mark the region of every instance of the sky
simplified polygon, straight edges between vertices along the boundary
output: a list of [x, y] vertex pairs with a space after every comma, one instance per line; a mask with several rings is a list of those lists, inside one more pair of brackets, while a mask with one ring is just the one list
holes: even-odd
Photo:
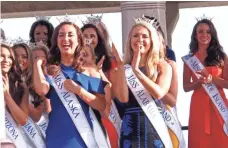
[[[179, 19], [177, 23], [174, 31], [172, 35], [172, 48], [175, 52], [177, 60], [178, 74], [179, 74], [178, 78], [179, 78], [177, 109], [178, 116], [180, 121], [183, 126], [187, 126], [188, 124], [189, 113], [189, 109], [191, 97], [192, 92], [186, 94], [183, 90], [182, 78], [183, 76], [183, 62], [181, 61], [181, 57], [187, 54], [189, 51], [190, 35], [191, 37], [192, 30], [196, 22], [196, 17], [200, 17], [204, 15], [208, 17], [213, 18], [212, 20], [217, 30], [219, 40], [225, 51], [228, 55], [228, 40], [227, 36], [228, 32], [228, 20], [226, 14], [228, 14], [228, 6], [222, 6], [220, 7], [212, 7], [194, 8], [180, 9], [179, 14]], [[20, 37], [27, 40], [29, 39], [29, 33], [30, 27], [35, 20], [33, 16], [32, 18], [21, 18], [7, 19], [3, 19], [3, 21], [0, 25], [1, 28], [3, 28], [7, 37], [16, 38]], [[104, 13], [102, 20], [106, 25], [110, 33], [112, 39], [116, 45], [118, 50], [121, 52], [122, 50], [122, 30], [121, 17], [121, 13]], [[85, 15], [73, 15], [75, 16], [70, 15], [75, 21], [76, 19], [76, 23], [80, 28], [82, 25], [81, 21], [86, 19]], [[56, 27], [59, 23], [56, 17], [51, 17], [50, 22]], [[187, 131], [185, 131], [185, 136], [187, 140]], [[226, 93], [228, 97], [228, 92], [226, 89]]]

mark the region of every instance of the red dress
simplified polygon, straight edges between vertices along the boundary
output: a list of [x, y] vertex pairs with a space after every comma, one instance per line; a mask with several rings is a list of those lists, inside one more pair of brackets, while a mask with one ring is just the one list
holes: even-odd
[[[193, 94], [192, 95], [190, 109], [189, 125], [189, 129], [188, 144], [189, 148], [228, 148], [228, 136], [224, 133], [223, 128], [223, 124], [224, 122], [215, 106], [205, 91], [203, 87], [199, 87], [201, 88], [194, 90]], [[213, 76], [221, 77], [222, 73], [222, 69], [214, 66], [207, 66], [209, 67], [205, 67], [208, 72], [209, 73]], [[217, 86], [218, 89], [226, 105], [227, 107], [228, 105], [228, 100], [227, 100], [224, 92], [223, 89]], [[192, 72], [193, 82], [197, 79], [193, 73]]]
[[[107, 132], [108, 136], [110, 140], [111, 148], [118, 148], [118, 135], [115, 128], [112, 123], [108, 118], [102, 117], [101, 119], [104, 126]], [[116, 63], [113, 59], [112, 62], [112, 66], [111, 70], [112, 69], [116, 67]], [[106, 74], [108, 74], [107, 78], [109, 78], [109, 73]]]

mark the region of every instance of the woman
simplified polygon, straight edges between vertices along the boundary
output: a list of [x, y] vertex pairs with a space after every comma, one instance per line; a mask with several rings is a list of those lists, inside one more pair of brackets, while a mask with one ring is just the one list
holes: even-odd
[[41, 42], [46, 45], [47, 45], [49, 49], [51, 46], [51, 39], [53, 32], [54, 28], [52, 24], [48, 21], [43, 19], [40, 19], [38, 20], [32, 24], [29, 35], [30, 39], [31, 44], [32, 43], [36, 43]]
[[[128, 82], [129, 92], [129, 97], [124, 100], [119, 99], [119, 101], [123, 103], [125, 107], [121, 132], [120, 143], [120, 147], [126, 148], [127, 147], [146, 147], [150, 148], [159, 147], [172, 147], [172, 143], [168, 133], [168, 131], [163, 119], [156, 105], [151, 106], [149, 102], [153, 102], [153, 98], [150, 95], [159, 100], [163, 98], [168, 91], [170, 87], [172, 74], [170, 65], [163, 58], [159, 52], [162, 52], [158, 34], [155, 28], [152, 24], [147, 23], [151, 21], [143, 17], [135, 20], [136, 24], [132, 28], [129, 34], [126, 46], [124, 60], [124, 64], [129, 64], [132, 66], [125, 65], [125, 74], [124, 76]], [[148, 103], [155, 112], [154, 113], [146, 111], [144, 113], [144, 108], [148, 107]], [[150, 119], [154, 116], [157, 116], [159, 121], [159, 126], [157, 122], [156, 124], [154, 119]], [[133, 88], [138, 88], [139, 85], [141, 89], [137, 91]], [[147, 98], [143, 95], [147, 93]], [[121, 83], [123, 85], [127, 83]], [[156, 111], [156, 115], [154, 114]]]
[[183, 85], [185, 92], [194, 91], [191, 98], [190, 112], [189, 123], [189, 135], [188, 146], [191, 148], [199, 147], [200, 148], [213, 148], [219, 145], [223, 148], [227, 147], [228, 143], [228, 137], [225, 133], [223, 128], [224, 122], [218, 110], [215, 105], [210, 98], [208, 93], [206, 93], [202, 85], [206, 84], [207, 85], [213, 83], [217, 88], [221, 96], [220, 100], [223, 100], [227, 109], [228, 105], [228, 102], [224, 93], [223, 88], [228, 88], [228, 61], [227, 56], [224, 52], [222, 47], [219, 42], [217, 35], [217, 32], [213, 24], [210, 19], [203, 18], [196, 23], [193, 29], [191, 37], [190, 48], [190, 58], [197, 58], [202, 64], [203, 68], [202, 70], [198, 69], [196, 73], [192, 71], [186, 63], [184, 64]]
[[[104, 112], [100, 112], [100, 113], [102, 117], [101, 119], [104, 126], [107, 132], [110, 142], [112, 148], [117, 148], [118, 146], [118, 133], [120, 129], [120, 125], [117, 124], [119, 123], [115, 121], [117, 125], [113, 125], [113, 124], [110, 120], [110, 110], [112, 105], [111, 101], [113, 97], [112, 86], [113, 81], [116, 81], [117, 75], [114, 69], [117, 68], [116, 60], [110, 56], [110, 53], [111, 47], [109, 44], [108, 40], [107, 40], [109, 36], [107, 30], [104, 28], [100, 26], [98, 27], [92, 24], [87, 24], [82, 27], [82, 32], [85, 39], [91, 41], [90, 46], [93, 47], [94, 52], [97, 58], [96, 59], [96, 64], [98, 65], [98, 69], [102, 64], [101, 68], [102, 68], [101, 74], [102, 73], [104, 72], [105, 76], [103, 77], [105, 81], [109, 82], [109, 86], [110, 87], [105, 90], [106, 94], [106, 108]], [[113, 110], [112, 113], [115, 113], [115, 119], [116, 119], [120, 122], [121, 122], [117, 110]], [[121, 87], [117, 87], [122, 93]], [[98, 22], [100, 23], [96, 25], [98, 25], [102, 22]], [[113, 126], [116, 126], [116, 130], [115, 127]]]
[[[90, 131], [94, 128], [93, 122], [90, 117], [90, 107], [99, 111], [103, 111], [105, 109], [104, 86], [103, 81], [97, 78], [93, 78], [79, 73], [72, 67], [77, 55], [79, 52], [83, 44], [82, 39], [82, 35], [80, 29], [74, 24], [70, 22], [61, 22], [55, 29], [52, 39], [52, 45], [50, 51], [50, 59], [48, 60], [50, 64], [60, 64], [61, 70], [61, 75], [58, 75], [58, 77], [45, 77], [42, 70], [42, 65], [45, 61], [45, 59], [41, 57], [36, 59], [34, 66], [34, 85], [36, 92], [42, 96], [46, 95], [48, 99], [50, 98], [52, 110], [49, 115], [49, 124], [47, 129], [46, 138], [46, 142], [47, 148], [57, 147], [72, 148], [72, 147], [83, 148], [89, 147], [88, 144], [93, 145], [94, 138]], [[79, 99], [77, 99], [71, 93], [71, 97], [75, 98], [68, 102], [66, 102], [69, 92], [76, 94]], [[83, 127], [87, 125], [86, 129], [89, 132], [86, 138], [82, 133]], [[82, 113], [77, 113], [78, 107], [77, 109], [78, 104], [82, 109], [79, 108], [80, 111], [83, 111], [85, 116], [82, 117]], [[76, 107], [71, 102], [77, 100], [78, 100]], [[63, 89], [65, 89], [62, 95], [60, 92]], [[93, 141], [87, 141], [87, 139], [92, 139]], [[83, 122], [88, 124], [83, 124], [81, 118], [83, 119]], [[60, 83], [63, 87], [60, 87]], [[67, 103], [65, 105], [62, 103]], [[73, 112], [70, 110], [73, 109]], [[80, 116], [80, 119], [77, 117]], [[80, 120], [78, 123], [78, 119]], [[100, 142], [95, 140], [96, 142]]]
[[[16, 72], [15, 67], [16, 62], [12, 50], [7, 44], [1, 43], [1, 59], [0, 57], [1, 65], [2, 79], [3, 83], [4, 97], [6, 110], [9, 114], [10, 117], [7, 117], [7, 114], [6, 116], [7, 120], [6, 121], [6, 128], [10, 127], [8, 126], [9, 122], [9, 118], [13, 119], [16, 124], [15, 127], [19, 133], [18, 138], [21, 141], [25, 143], [25, 141], [21, 133], [20, 127], [16, 125], [18, 125], [22, 126], [26, 124], [28, 119], [28, 96], [29, 92], [27, 87], [24, 83], [20, 83], [22, 82], [19, 76]], [[13, 148], [17, 146], [18, 147], [17, 143], [14, 139], [10, 139], [10, 131], [9, 133], [6, 129], [7, 136], [2, 142], [1, 140], [1, 146], [4, 148]]]

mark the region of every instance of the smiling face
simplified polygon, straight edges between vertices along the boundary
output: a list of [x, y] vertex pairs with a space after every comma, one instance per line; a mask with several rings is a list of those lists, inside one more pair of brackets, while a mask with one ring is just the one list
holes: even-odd
[[13, 59], [11, 54], [9, 50], [10, 49], [8, 49], [5, 47], [1, 47], [1, 57], [0, 55], [1, 68], [3, 75], [8, 73], [10, 69], [11, 68], [13, 63]]
[[20, 67], [21, 71], [23, 71], [27, 69], [29, 64], [28, 59], [28, 55], [26, 51], [23, 47], [19, 47], [15, 48], [15, 54], [18, 60], [18, 63]]
[[59, 31], [57, 39], [57, 43], [58, 47], [60, 50], [61, 54], [65, 54], [72, 55], [75, 53], [75, 50], [78, 45], [78, 41], [76, 29], [73, 25], [66, 24], [62, 26]]
[[141, 55], [142, 54], [146, 54], [149, 50], [151, 47], [151, 43], [152, 45], [151, 40], [150, 34], [148, 30], [148, 29], [140, 25], [136, 26], [135, 26], [132, 31], [131, 38], [131, 48], [132, 48], [134, 52], [140, 50]]
[[94, 49], [95, 49], [98, 43], [98, 37], [96, 32], [95, 29], [91, 28], [87, 28], [83, 31], [83, 35], [85, 39], [86, 40], [90, 40], [91, 41], [89, 45]]
[[198, 42], [198, 45], [209, 45], [211, 40], [211, 36], [210, 29], [209, 25], [205, 23], [202, 23], [198, 25], [196, 31], [196, 38]]
[[40, 42], [41, 41], [45, 44], [47, 44], [48, 38], [48, 28], [44, 25], [40, 25], [36, 26], [36, 27], [34, 31], [34, 38], [35, 42]]

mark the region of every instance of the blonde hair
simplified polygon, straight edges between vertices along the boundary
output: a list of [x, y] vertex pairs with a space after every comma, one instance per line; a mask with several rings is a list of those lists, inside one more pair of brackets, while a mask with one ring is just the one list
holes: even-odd
[[136, 23], [132, 28], [129, 33], [125, 49], [124, 56], [124, 64], [130, 64], [133, 58], [133, 50], [131, 46], [131, 41], [132, 33], [133, 29], [137, 26], [141, 26], [146, 28], [149, 32], [150, 37], [151, 41], [151, 46], [148, 52], [146, 60], [146, 66], [145, 64], [146, 69], [146, 73], [149, 78], [153, 81], [155, 82], [157, 78], [158, 71], [157, 66], [160, 60], [160, 59], [164, 58], [164, 53], [162, 49], [161, 51], [161, 44], [159, 36], [157, 31], [152, 25], [148, 25], [143, 23]]

